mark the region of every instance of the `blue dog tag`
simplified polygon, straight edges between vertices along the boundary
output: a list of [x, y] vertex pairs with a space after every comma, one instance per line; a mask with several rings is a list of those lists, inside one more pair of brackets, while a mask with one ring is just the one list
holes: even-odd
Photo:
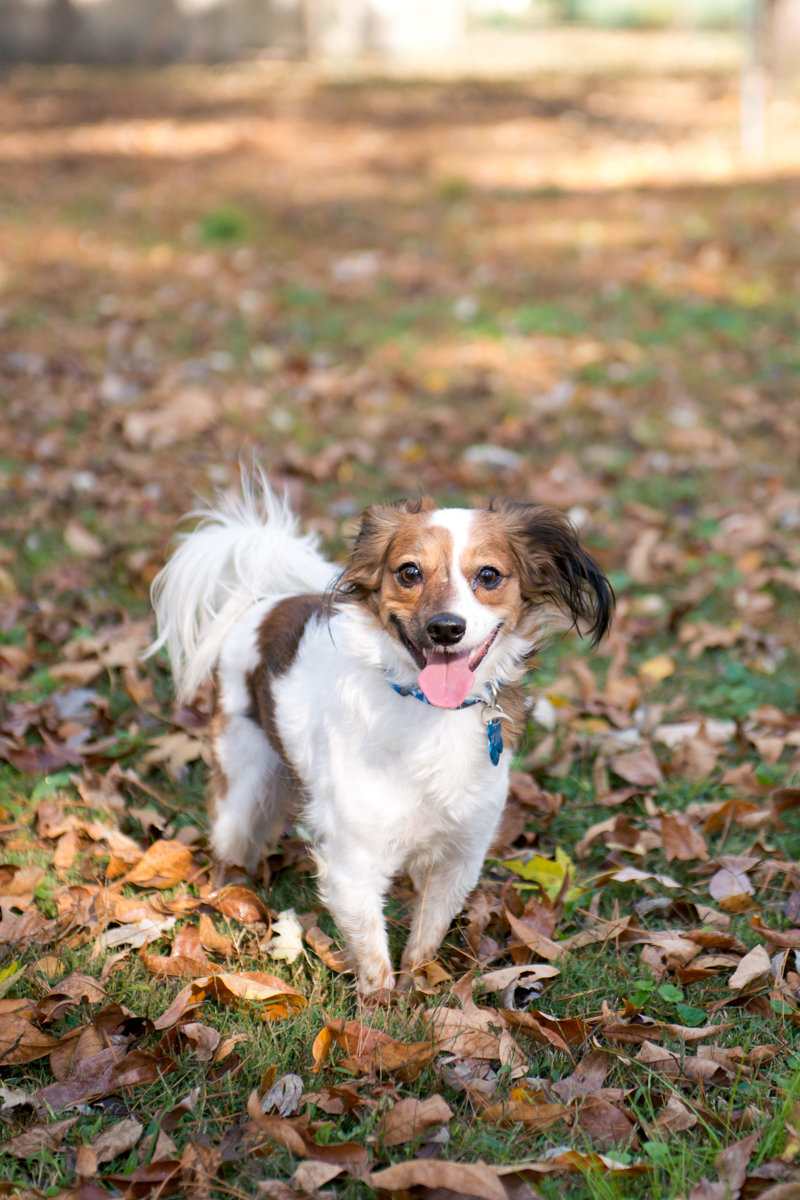
[[498, 765], [503, 749], [503, 745], [502, 728], [500, 719], [493, 719], [487, 726], [487, 732], [490, 756], [493, 765]]

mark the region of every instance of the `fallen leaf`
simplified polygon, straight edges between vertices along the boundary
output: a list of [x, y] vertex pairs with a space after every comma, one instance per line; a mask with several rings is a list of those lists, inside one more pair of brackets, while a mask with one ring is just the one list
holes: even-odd
[[597, 1145], [606, 1148], [622, 1145], [633, 1149], [638, 1148], [638, 1141], [633, 1124], [621, 1109], [602, 1097], [587, 1095], [574, 1104], [575, 1112], [574, 1127], [579, 1129]]
[[572, 1075], [568, 1076], [553, 1084], [551, 1089], [562, 1102], [566, 1103], [577, 1097], [591, 1095], [602, 1087], [611, 1061], [611, 1054], [602, 1050], [591, 1050], [576, 1068]]
[[725, 911], [738, 912], [743, 911], [750, 906], [750, 898], [754, 893], [754, 888], [745, 872], [737, 871], [724, 867], [715, 873], [709, 882], [709, 891], [713, 899], [717, 901]]
[[764, 947], [759, 945], [743, 957], [736, 970], [730, 977], [728, 981], [728, 986], [733, 989], [740, 989], [746, 987], [755, 980], [769, 973], [771, 969], [771, 961], [769, 955]]
[[99, 1165], [110, 1161], [119, 1155], [125, 1153], [138, 1143], [143, 1127], [135, 1118], [130, 1117], [116, 1123], [111, 1127], [96, 1134], [89, 1144], [94, 1160], [94, 1170], [90, 1172], [85, 1168], [78, 1173], [85, 1175], [95, 1174]]
[[560, 969], [548, 963], [534, 963], [530, 964], [504, 968], [490, 972], [480, 978], [477, 984], [485, 990], [493, 992], [503, 990], [523, 974], [527, 982], [531, 983], [541, 979], [553, 978], [561, 974]]
[[448, 1121], [453, 1117], [452, 1111], [440, 1095], [436, 1094], [423, 1100], [408, 1098], [398, 1102], [385, 1114], [378, 1127], [378, 1133], [387, 1147], [397, 1146], [421, 1137], [433, 1127]]
[[249, 972], [237, 974], [222, 972], [195, 980], [179, 992], [168, 1008], [154, 1023], [156, 1030], [167, 1029], [178, 1022], [186, 1011], [207, 999], [212, 999], [221, 1004], [240, 1008], [264, 1020], [277, 1020], [284, 1019], [302, 1010], [307, 1004], [306, 999], [278, 978], [259, 972]]
[[341, 950], [332, 949], [335, 945], [334, 940], [323, 933], [315, 924], [305, 931], [305, 940], [314, 952], [322, 961], [327, 968], [337, 973], [342, 973], [351, 969], [347, 953]]
[[289, 909], [280, 913], [278, 919], [272, 923], [272, 936], [266, 949], [272, 958], [284, 961], [288, 964], [295, 962], [303, 953], [303, 929], [293, 909]]
[[356, 1143], [334, 1143], [327, 1145], [317, 1143], [305, 1127], [301, 1124], [276, 1116], [269, 1116], [262, 1112], [257, 1090], [253, 1091], [248, 1101], [247, 1110], [249, 1116], [271, 1141], [289, 1151], [294, 1157], [317, 1159], [324, 1162], [345, 1165], [351, 1170], [366, 1164], [368, 1160], [367, 1148]]
[[142, 948], [152, 940], [156, 939], [173, 928], [176, 922], [174, 916], [157, 921], [150, 917], [146, 917], [137, 922], [119, 925], [102, 934], [95, 943], [95, 953], [109, 950], [122, 945], [128, 945], [134, 948]]
[[262, 901], [250, 890], [243, 887], [232, 886], [210, 894], [205, 898], [205, 902], [212, 905], [227, 918], [246, 924], [260, 922], [269, 926], [270, 922], [269, 911]]
[[644, 683], [654, 686], [671, 676], [676, 670], [676, 663], [668, 654], [660, 654], [640, 664], [637, 673]]
[[127, 884], [164, 889], [173, 887], [186, 879], [194, 864], [192, 852], [179, 841], [159, 840], [152, 844], [123, 880]]
[[655, 1127], [660, 1134], [670, 1135], [693, 1128], [697, 1123], [698, 1118], [676, 1095], [670, 1095], [656, 1118]]
[[210, 916], [203, 912], [199, 919], [199, 930], [200, 942], [204, 949], [220, 954], [228, 958], [233, 956], [235, 949], [233, 939], [218, 932]]
[[64, 529], [64, 540], [67, 546], [75, 553], [83, 557], [94, 558], [101, 557], [105, 549], [100, 539], [76, 519], [72, 517], [67, 523]]
[[374, 1190], [390, 1192], [405, 1192], [414, 1187], [423, 1187], [431, 1189], [442, 1189], [465, 1196], [479, 1197], [483, 1200], [508, 1200], [505, 1190], [497, 1176], [481, 1159], [472, 1164], [426, 1159], [416, 1159], [400, 1163], [370, 1175], [370, 1185]]
[[528, 1131], [541, 1132], [560, 1122], [571, 1125], [573, 1120], [571, 1112], [565, 1105], [543, 1101], [539, 1103], [524, 1100], [511, 1099], [489, 1106], [481, 1114], [481, 1120], [489, 1124], [496, 1124], [503, 1128], [508, 1128], [516, 1124], [523, 1125]]
[[25, 1159], [39, 1155], [45, 1150], [56, 1151], [69, 1131], [81, 1117], [77, 1116], [48, 1124], [33, 1126], [11, 1139], [0, 1144], [0, 1151]]
[[274, 1109], [280, 1117], [289, 1117], [299, 1108], [304, 1090], [303, 1078], [295, 1074], [285, 1074], [274, 1082], [261, 1099], [261, 1111], [267, 1114]]
[[696, 859], [706, 861], [709, 857], [704, 839], [691, 825], [678, 814], [673, 813], [661, 817], [660, 828], [664, 853], [668, 862], [676, 858], [682, 861], [692, 861]]
[[659, 785], [663, 778], [660, 766], [651, 748], [646, 746], [637, 750], [612, 755], [608, 760], [610, 768], [618, 775], [628, 783], [647, 788]]
[[314, 1063], [313, 1072], [318, 1073], [326, 1061], [335, 1042], [335, 1036], [332, 1030], [326, 1026], [317, 1035], [314, 1040], [312, 1047], [312, 1055]]
[[800, 948], [800, 929], [792, 929], [784, 931], [780, 931], [768, 926], [764, 925], [759, 916], [754, 916], [751, 920], [751, 929], [760, 934], [772, 945], [782, 948]]
[[202, 1144], [189, 1140], [185, 1145], [181, 1158], [181, 1180], [185, 1189], [187, 1200], [210, 1200], [211, 1194], [222, 1160], [220, 1152], [216, 1147]]
[[309, 1160], [300, 1163], [296, 1168], [292, 1177], [292, 1188], [295, 1193], [299, 1192], [309, 1195], [315, 1195], [319, 1189], [339, 1176], [346, 1168], [342, 1165], [322, 1162], [317, 1160]]
[[186, 387], [179, 390], [169, 402], [152, 411], [131, 411], [126, 415], [123, 425], [124, 435], [129, 444], [135, 448], [147, 447], [151, 450], [160, 450], [177, 442], [204, 432], [212, 427], [219, 418], [221, 409], [218, 402], [210, 391], [198, 387]]
[[671, 773], [694, 783], [700, 783], [710, 775], [716, 766], [719, 758], [720, 748], [704, 737], [691, 737], [682, 741], [675, 749], [670, 766]]

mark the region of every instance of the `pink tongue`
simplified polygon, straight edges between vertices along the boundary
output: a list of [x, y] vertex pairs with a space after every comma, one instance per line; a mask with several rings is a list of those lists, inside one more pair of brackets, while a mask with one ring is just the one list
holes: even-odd
[[419, 686], [430, 703], [435, 706], [448, 709], [457, 708], [466, 698], [474, 681], [474, 676], [468, 665], [469, 651], [457, 654], [436, 653], [427, 651], [428, 663], [418, 677]]

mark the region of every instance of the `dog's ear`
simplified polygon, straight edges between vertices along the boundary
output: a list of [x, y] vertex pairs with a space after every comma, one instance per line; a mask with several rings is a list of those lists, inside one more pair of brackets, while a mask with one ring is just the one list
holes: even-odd
[[359, 528], [347, 563], [331, 589], [331, 600], [349, 598], [366, 602], [380, 590], [382, 576], [393, 540], [408, 516], [436, 510], [436, 504], [432, 499], [422, 496], [414, 499], [403, 499], [384, 504], [372, 504], [363, 511], [359, 519]]
[[572, 616], [574, 624], [583, 623], [595, 646], [609, 630], [615, 607], [615, 596], [610, 583], [595, 560], [582, 548], [575, 527], [563, 513], [543, 505], [502, 502], [489, 506], [500, 518], [520, 567], [521, 590], [525, 600], [532, 604], [551, 603]]

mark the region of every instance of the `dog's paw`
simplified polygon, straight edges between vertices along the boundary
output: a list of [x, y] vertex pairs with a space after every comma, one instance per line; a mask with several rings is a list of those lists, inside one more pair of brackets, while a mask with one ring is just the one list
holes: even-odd
[[386, 964], [377, 969], [373, 968], [359, 971], [357, 983], [358, 990], [363, 996], [381, 992], [392, 992], [395, 988], [395, 981], [394, 974], [390, 965]]

